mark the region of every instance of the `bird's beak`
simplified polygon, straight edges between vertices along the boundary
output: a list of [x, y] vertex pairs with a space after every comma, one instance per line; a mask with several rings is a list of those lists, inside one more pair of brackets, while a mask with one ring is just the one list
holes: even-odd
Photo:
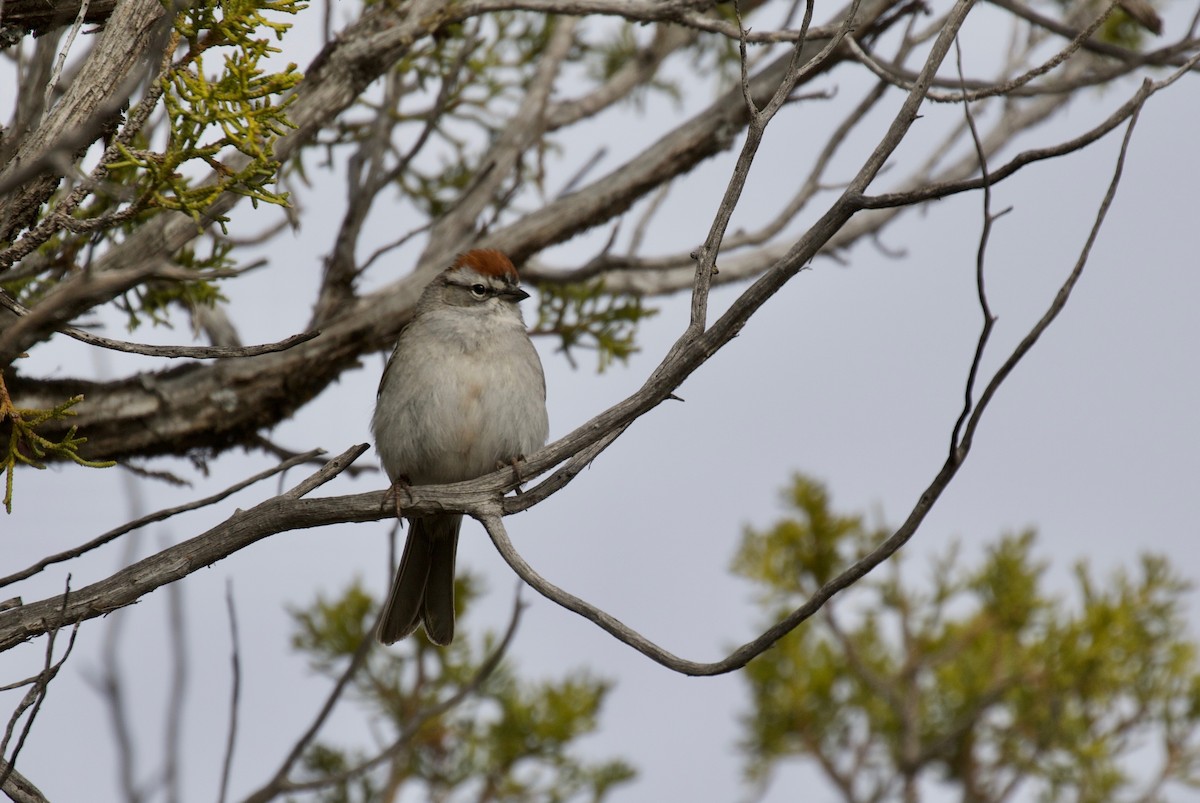
[[500, 293], [505, 299], [510, 300], [515, 303], [528, 299], [531, 294], [518, 287], [504, 290]]

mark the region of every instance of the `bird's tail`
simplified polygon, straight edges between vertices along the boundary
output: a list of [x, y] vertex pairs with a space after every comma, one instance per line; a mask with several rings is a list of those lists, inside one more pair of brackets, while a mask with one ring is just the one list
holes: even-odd
[[385, 644], [391, 644], [411, 634], [422, 623], [431, 642], [444, 646], [451, 642], [454, 634], [454, 576], [457, 546], [462, 514], [439, 514], [410, 520], [411, 528], [377, 633], [378, 640]]

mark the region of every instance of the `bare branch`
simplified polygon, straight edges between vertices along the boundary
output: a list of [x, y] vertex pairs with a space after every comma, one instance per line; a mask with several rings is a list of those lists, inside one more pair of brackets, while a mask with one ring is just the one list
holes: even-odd
[[482, 159], [471, 184], [458, 199], [453, 209], [440, 217], [431, 228], [421, 261], [442, 265], [463, 243], [471, 240], [478, 217], [493, 199], [501, 186], [517, 167], [524, 152], [540, 139], [546, 130], [545, 112], [554, 83], [574, 43], [577, 20], [571, 16], [558, 20], [518, 109]]
[[226, 585], [226, 605], [230, 629], [231, 647], [231, 670], [232, 678], [230, 694], [230, 717], [222, 768], [218, 803], [226, 803], [238, 728], [238, 717], [241, 677], [240, 654], [236, 610], [233, 595], [231, 579]]
[[242, 803], [267, 803], [282, 794], [292, 792], [314, 791], [352, 780], [376, 767], [393, 760], [405, 750], [423, 725], [453, 709], [478, 690], [497, 668], [507, 651], [516, 632], [524, 606], [520, 599], [520, 588], [518, 587], [509, 624], [501, 640], [479, 667], [471, 678], [446, 699], [410, 717], [393, 743], [374, 757], [344, 771], [309, 782], [291, 782], [286, 779], [287, 774], [328, 714], [345, 684], [357, 669], [357, 665], [375, 644], [370, 632], [364, 639], [347, 670], [340, 679], [317, 719], [270, 782], [247, 797]]
[[[974, 400], [974, 387], [985, 349], [996, 320], [990, 309], [985, 286], [985, 259], [991, 231], [995, 218], [991, 211], [991, 179], [985, 150], [978, 134], [967, 93], [964, 87], [962, 94], [963, 113], [972, 137], [983, 183], [982, 202], [983, 221], [977, 250], [975, 277], [978, 303], [983, 317], [983, 322], [965, 384], [963, 408], [952, 430], [950, 442], [950, 454], [954, 455], [959, 443], [959, 433], [971, 410]], [[956, 38], [956, 62], [961, 79], [962, 73], [961, 46]]]
[[[1011, 176], [1026, 165], [1074, 152], [1098, 140], [1134, 115], [1150, 96], [1172, 84], [1200, 62], [1200, 53], [1196, 53], [1170, 76], [1158, 82], [1144, 81], [1133, 95], [1101, 123], [1077, 137], [1054, 146], [1023, 151], [991, 173], [990, 180], [993, 185]], [[960, 192], [983, 188], [982, 178], [972, 178], [957, 181], [932, 183], [927, 186], [908, 191], [867, 196], [863, 196], [860, 202], [864, 209], [879, 209], [906, 206], [913, 202], [945, 197]]]
[[335, 684], [320, 710], [308, 728], [297, 741], [270, 781], [251, 796], [251, 799], [269, 800], [281, 793], [289, 775], [310, 745], [332, 712], [350, 682], [363, 665], [368, 654], [375, 646], [373, 627], [361, 640], [351, 660]]
[[[693, 286], [690, 324], [683, 338], [693, 338], [703, 330], [706, 324], [708, 295], [713, 275], [716, 271], [716, 261], [730, 218], [739, 201], [751, 166], [767, 126], [788, 98], [798, 81], [825, 61], [842, 40], [858, 12], [859, 0], [853, 0], [850, 9], [843, 19], [843, 24], [819, 52], [811, 56], [807, 63], [803, 62], [806, 39], [802, 36], [793, 48], [783, 77], [767, 102], [760, 108], [754, 100], [747, 75], [744, 41], [741, 48], [743, 97], [750, 119], [744, 143], [704, 245], [698, 252], [695, 282]], [[812, 1], [808, 1], [801, 32], [806, 34], [812, 17]]]
[[[166, 712], [162, 782], [166, 803], [178, 803], [181, 799], [180, 785], [184, 719], [189, 676], [189, 666], [187, 644], [187, 629], [183, 588], [181, 584], [172, 584], [167, 590], [168, 635], [167, 640], [170, 646], [170, 682], [164, 707]], [[167, 539], [162, 537], [163, 546], [168, 545]]]
[[7, 778], [0, 787], [0, 791], [4, 793], [15, 803], [50, 803], [36, 786], [10, 764], [0, 758], [0, 777]]
[[[112, 350], [149, 356], [168, 358], [217, 359], [249, 357], [286, 350], [316, 337], [320, 334], [319, 330], [304, 332], [273, 343], [245, 347], [205, 346], [164, 346], [129, 342], [100, 336], [72, 326], [61, 326], [58, 330], [74, 339], [87, 344]], [[34, 312], [13, 299], [0, 289], [0, 305], [19, 316], [30, 316]]]
[[696, 35], [694, 31], [676, 26], [659, 24], [655, 29], [654, 37], [650, 44], [638, 50], [634, 57], [621, 65], [606, 82], [583, 97], [550, 103], [545, 110], [546, 132], [556, 131], [584, 119], [588, 119], [630, 95], [637, 87], [643, 85], [654, 77], [662, 63], [667, 57], [695, 41]]
[[[991, 85], [966, 93], [965, 82], [960, 76], [958, 93], [947, 93], [928, 91], [927, 98], [937, 102], [958, 102], [966, 95], [966, 99], [972, 101], [995, 96], [1010, 96], [1033, 80], [1054, 70], [1080, 49], [1083, 45], [1100, 27], [1113, 11], [1119, 0], [1111, 0], [1098, 16], [1060, 51], [1044, 62], [1011, 79], [998, 84]], [[905, 76], [898, 69], [885, 67], [863, 49], [851, 36], [846, 41], [856, 58], [880, 78], [906, 90], [911, 89], [911, 80]]]
[[186, 504], [165, 509], [140, 517], [105, 533], [75, 548], [45, 557], [29, 567], [0, 579], [0, 588], [32, 576], [53, 564], [73, 559], [114, 540], [123, 535], [155, 522], [164, 520], [178, 514], [214, 504], [259, 481], [284, 472], [290, 468], [307, 462], [323, 452], [318, 449], [306, 453], [293, 456], [278, 465], [237, 483], [215, 494]]
[[[956, 454], [964, 455], [969, 449], [983, 413], [1000, 386], [1064, 308], [1087, 262], [1092, 247], [1106, 216], [1119, 184], [1129, 143], [1141, 109], [1141, 103], [1132, 113], [1123, 139], [1112, 179], [1105, 196], [1101, 203], [1091, 230], [1074, 267], [1060, 288], [1049, 308], [998, 369], [982, 393], [966, 424]], [[1143, 89], [1149, 89], [1154, 83], [1147, 79], [1143, 85]]]
[[352, 497], [311, 500], [299, 499], [297, 490], [310, 490], [333, 478], [367, 449], [366, 445], [357, 445], [329, 461], [325, 467], [291, 491], [246, 510], [236, 512], [224, 523], [203, 534], [168, 548], [122, 569], [106, 579], [73, 593], [64, 605], [57, 598], [26, 604], [0, 614], [0, 652], [59, 626], [101, 616], [131, 604], [150, 591], [186, 576], [276, 532], [344, 521], [371, 521], [395, 514], [383, 504], [383, 492]]
[[[54, 647], [60, 628], [56, 626], [46, 630], [47, 637], [44, 663], [42, 671], [28, 682], [30, 688], [9, 719], [0, 743], [0, 789], [7, 793], [13, 786], [9, 780], [20, 777], [16, 775], [17, 760], [48, 692], [49, 683], [54, 679], [72, 652], [78, 631], [78, 623], [72, 627], [65, 651], [58, 661], [54, 661]], [[67, 607], [70, 594], [70, 575], [65, 580], [65, 587], [58, 606], [59, 617]], [[8, 747], [20, 717], [27, 711], [28, 715], [10, 755]], [[41, 793], [23, 778], [15, 783], [19, 793], [29, 795]]]
[[[634, 22], [670, 22], [699, 31], [719, 34], [737, 42], [742, 34], [736, 26], [698, 10], [697, 6], [707, 6], [712, 4], [672, 0], [475, 0], [462, 3], [463, 12], [472, 16], [483, 13], [502, 10], [522, 10], [581, 16], [601, 14], [621, 17]], [[804, 38], [802, 32], [787, 29], [759, 33], [747, 32], [746, 42], [758, 44], [794, 43]], [[810, 31], [810, 38], [827, 38], [833, 35], [839, 27], [837, 23]]]
[[[1041, 14], [1016, 0], [987, 0], [990, 4], [999, 7], [1036, 26], [1069, 40], [1077, 36], [1078, 30], [1063, 22]], [[1138, 64], [1161, 63], [1178, 65], [1183, 62], [1177, 55], [1168, 57], [1166, 62], [1157, 62], [1165, 55], [1158, 51], [1146, 55], [1111, 43], [1095, 40], [1089, 40], [1084, 44], [1085, 49], [1098, 54]]]

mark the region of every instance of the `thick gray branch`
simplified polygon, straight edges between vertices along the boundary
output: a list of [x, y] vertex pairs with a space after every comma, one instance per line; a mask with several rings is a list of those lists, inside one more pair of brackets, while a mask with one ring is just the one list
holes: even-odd
[[127, 101], [128, 93], [141, 77], [139, 68], [162, 47], [165, 30], [157, 22], [164, 14], [163, 4], [157, 0], [120, 0], [106, 27], [72, 82], [41, 123], [26, 134], [13, 157], [0, 170], [0, 204], [0, 242], [12, 240], [17, 232], [33, 222], [40, 206], [50, 195], [76, 156], [115, 122], [115, 116]]

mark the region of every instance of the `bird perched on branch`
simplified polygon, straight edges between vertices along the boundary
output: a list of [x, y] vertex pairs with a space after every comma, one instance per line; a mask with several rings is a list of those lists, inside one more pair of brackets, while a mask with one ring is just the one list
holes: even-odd
[[[519, 285], [519, 275], [509, 258], [498, 250], [478, 249], [461, 254], [424, 289], [410, 321], [400, 335], [380, 382], [372, 429], [383, 467], [395, 486], [454, 483], [469, 480], [515, 462], [544, 445], [549, 434], [542, 364], [527, 333], [518, 303], [530, 296]], [[462, 514], [444, 513], [409, 518], [410, 531], [376, 636], [386, 645], [408, 636], [422, 624], [429, 639], [440, 646], [451, 643], [454, 632], [454, 566]]]

